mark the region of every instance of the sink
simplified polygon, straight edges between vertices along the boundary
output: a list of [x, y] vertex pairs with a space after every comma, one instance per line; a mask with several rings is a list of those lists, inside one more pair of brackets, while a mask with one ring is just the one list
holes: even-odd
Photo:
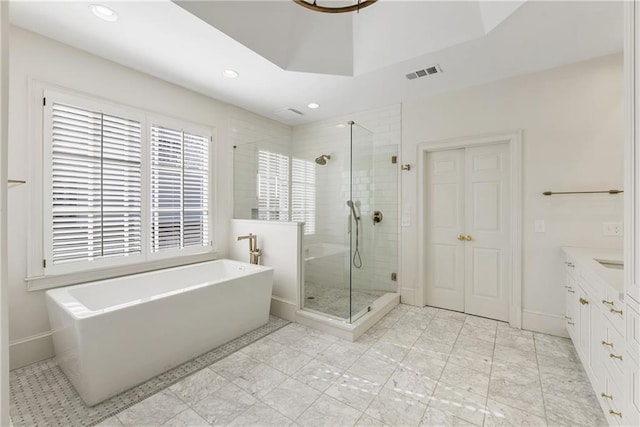
[[624, 266], [623, 262], [621, 261], [610, 260], [594, 259], [596, 261], [604, 267], [606, 268], [619, 270], [623, 270]]

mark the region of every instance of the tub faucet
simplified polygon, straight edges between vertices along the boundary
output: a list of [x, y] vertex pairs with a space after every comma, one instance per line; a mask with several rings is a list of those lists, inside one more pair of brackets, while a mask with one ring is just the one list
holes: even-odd
[[261, 255], [261, 250], [257, 246], [257, 235], [250, 233], [248, 235], [242, 236], [237, 237], [238, 242], [240, 240], [249, 239], [249, 244], [250, 264], [258, 265]]

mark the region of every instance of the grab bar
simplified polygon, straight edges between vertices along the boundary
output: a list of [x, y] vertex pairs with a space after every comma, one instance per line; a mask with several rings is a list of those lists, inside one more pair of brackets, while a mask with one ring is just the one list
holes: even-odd
[[625, 192], [623, 190], [619, 190], [613, 189], [613, 190], [591, 191], [578, 191], [558, 192], [546, 191], [542, 193], [543, 195], [547, 196], [565, 194], [604, 194], [602, 193], [611, 194], [617, 194]]

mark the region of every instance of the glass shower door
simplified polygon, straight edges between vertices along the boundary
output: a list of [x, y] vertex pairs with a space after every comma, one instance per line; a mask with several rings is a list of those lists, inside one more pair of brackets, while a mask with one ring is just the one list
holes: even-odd
[[372, 262], [373, 223], [371, 218], [373, 210], [373, 183], [372, 178], [373, 166], [373, 133], [367, 129], [351, 121], [350, 150], [349, 156], [350, 162], [350, 172], [349, 193], [347, 204], [349, 219], [349, 229], [347, 234], [350, 258], [349, 263], [349, 294], [350, 300], [349, 319], [352, 323], [369, 311], [371, 305], [376, 298], [371, 292], [373, 267]]

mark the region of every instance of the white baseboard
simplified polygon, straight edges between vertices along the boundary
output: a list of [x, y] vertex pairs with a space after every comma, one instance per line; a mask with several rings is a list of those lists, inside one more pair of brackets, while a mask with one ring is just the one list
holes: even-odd
[[540, 312], [532, 310], [523, 309], [522, 314], [522, 329], [534, 331], [562, 337], [568, 337], [565, 325], [565, 320], [564, 316], [553, 314]]
[[9, 344], [9, 349], [10, 370], [15, 369], [50, 358], [55, 356], [51, 331], [18, 340]]
[[272, 296], [271, 300], [270, 313], [273, 315], [289, 321], [294, 322], [296, 317], [296, 313], [299, 309], [298, 305], [290, 301], [273, 296]]

